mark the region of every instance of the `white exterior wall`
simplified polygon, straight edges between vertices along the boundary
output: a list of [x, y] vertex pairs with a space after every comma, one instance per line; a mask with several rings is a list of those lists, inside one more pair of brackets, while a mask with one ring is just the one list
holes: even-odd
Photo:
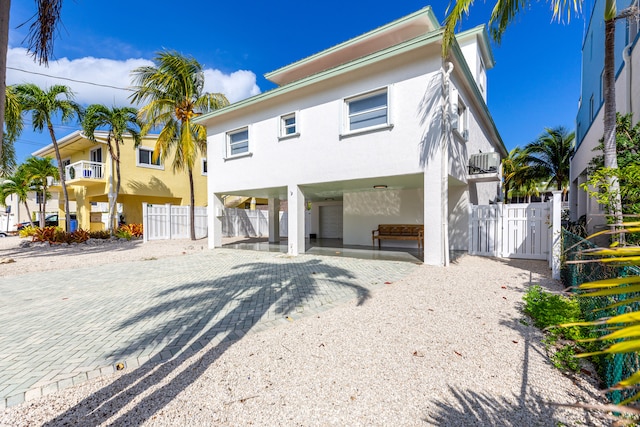
[[[421, 113], [421, 102], [427, 91], [428, 80], [433, 76], [420, 75], [427, 69], [439, 69], [439, 60], [417, 62], [399, 70], [387, 71], [380, 74], [345, 82], [339, 86], [329, 83], [323, 86], [327, 90], [309, 91], [296, 100], [276, 104], [253, 114], [249, 114], [220, 126], [208, 127], [208, 183], [210, 191], [225, 192], [255, 188], [257, 184], [255, 177], [260, 175], [259, 188], [282, 187], [289, 179], [301, 184], [415, 173], [422, 172], [419, 160], [419, 143], [424, 132], [423, 126], [416, 119]], [[342, 129], [344, 98], [388, 86], [390, 114], [392, 129], [341, 137]], [[226, 154], [226, 132], [249, 125], [249, 149], [251, 156], [225, 160]], [[300, 136], [278, 141], [279, 116], [298, 110]], [[237, 173], [241, 169], [252, 173]]]
[[[344, 205], [343, 222], [343, 243], [350, 245], [362, 245], [367, 246], [372, 245], [371, 232], [377, 228], [379, 224], [424, 224], [424, 214], [423, 210], [424, 194], [422, 188], [412, 190], [384, 190], [365, 192], [345, 193], [343, 201]], [[417, 241], [394, 241], [392, 242], [383, 242], [382, 246], [386, 245], [398, 247], [417, 247]]]

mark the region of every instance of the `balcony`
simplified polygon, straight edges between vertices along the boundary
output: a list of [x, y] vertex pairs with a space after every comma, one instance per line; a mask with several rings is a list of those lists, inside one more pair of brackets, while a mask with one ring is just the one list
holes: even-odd
[[68, 165], [65, 169], [65, 179], [67, 183], [75, 185], [87, 185], [94, 183], [103, 182], [104, 176], [105, 165], [102, 163], [87, 161], [81, 161]]
[[485, 153], [472, 154], [469, 158], [469, 167], [468, 165], [469, 180], [474, 181], [488, 182], [493, 181], [500, 181], [500, 158], [499, 154], [495, 152]]

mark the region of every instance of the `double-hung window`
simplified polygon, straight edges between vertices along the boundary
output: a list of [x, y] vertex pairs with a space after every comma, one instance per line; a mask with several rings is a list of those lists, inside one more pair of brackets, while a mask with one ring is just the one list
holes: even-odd
[[347, 130], [351, 132], [374, 127], [384, 126], [389, 124], [388, 115], [388, 92], [386, 88], [385, 89], [365, 94], [345, 100], [347, 113]]
[[249, 152], [249, 134], [247, 127], [227, 133], [228, 145], [227, 155], [230, 157], [239, 155], [244, 154]]
[[157, 168], [162, 168], [161, 162], [159, 157], [154, 160], [153, 156], [154, 150], [152, 149], [142, 147], [138, 147], [137, 163], [138, 166]]
[[293, 136], [298, 134], [298, 130], [296, 113], [292, 113], [281, 116], [280, 121], [280, 137], [284, 137]]

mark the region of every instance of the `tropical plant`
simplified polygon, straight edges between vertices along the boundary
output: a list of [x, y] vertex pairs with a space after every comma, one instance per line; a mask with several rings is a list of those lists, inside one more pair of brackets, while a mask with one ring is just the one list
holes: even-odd
[[29, 193], [34, 190], [31, 184], [32, 181], [28, 173], [24, 167], [18, 167], [14, 174], [5, 179], [0, 186], [0, 203], [4, 204], [6, 199], [10, 195], [15, 195], [20, 203], [24, 204], [29, 222], [32, 227], [34, 225], [32, 220], [27, 201], [29, 197]]
[[45, 90], [34, 84], [23, 84], [15, 86], [23, 111], [27, 113], [31, 113], [31, 120], [34, 131], [42, 132], [46, 128], [48, 131], [55, 151], [58, 171], [64, 198], [66, 230], [70, 230], [69, 200], [65, 177], [59, 148], [53, 125], [52, 118], [56, 115], [60, 117], [63, 124], [71, 121], [75, 118], [80, 120], [81, 114], [81, 109], [79, 105], [73, 101], [73, 93], [69, 87], [62, 85], [55, 85]]
[[[617, 169], [616, 146], [616, 129], [615, 72], [615, 61], [614, 57], [615, 43], [615, 20], [638, 16], [638, 8], [635, 3], [618, 14], [616, 0], [605, 0], [604, 17], [605, 26], [603, 83], [604, 103], [604, 164], [607, 169]], [[532, 0], [510, 1], [504, 1], [496, 0], [489, 22], [491, 36], [499, 43], [506, 29], [520, 11], [525, 10], [533, 4]], [[473, 0], [456, 0], [447, 17], [445, 18], [442, 49], [443, 57], [446, 57], [455, 37], [454, 32], [457, 25], [462, 19], [463, 14], [468, 15], [470, 6], [473, 4]], [[561, 19], [564, 14], [579, 13], [583, 0], [548, 0], [552, 6], [554, 18]], [[619, 195], [617, 178], [613, 175], [607, 178], [613, 195], [618, 194], [613, 200], [613, 211], [615, 224], [622, 224], [622, 203]]]
[[511, 150], [502, 162], [503, 188], [506, 204], [517, 194], [524, 194], [529, 196], [533, 194], [537, 191], [537, 183], [538, 177], [535, 170], [530, 164], [529, 159], [525, 150], [518, 146]]
[[31, 156], [25, 160], [25, 162], [22, 166], [25, 170], [27, 175], [31, 181], [34, 190], [40, 192], [41, 196], [39, 207], [40, 215], [40, 227], [45, 227], [46, 207], [47, 199], [49, 195], [48, 190], [48, 176], [58, 180], [58, 169], [53, 163], [52, 159], [48, 157], [41, 158], [39, 157]]
[[560, 126], [552, 129], [546, 128], [544, 133], [525, 147], [528, 162], [536, 169], [536, 173], [541, 178], [548, 182], [547, 187], [548, 188], [555, 184], [556, 190], [563, 191], [563, 196], [568, 192], [569, 180], [570, 159], [573, 154], [573, 144], [575, 137], [575, 132], [570, 132], [565, 128]]
[[161, 128], [154, 150], [154, 159], [160, 158], [164, 161], [173, 152], [173, 172], [186, 171], [189, 179], [190, 195], [190, 238], [195, 241], [195, 216], [194, 212], [195, 198], [193, 176], [193, 170], [198, 154], [206, 154], [206, 129], [203, 125], [194, 123], [192, 119], [206, 112], [221, 108], [230, 103], [222, 93], [204, 93], [204, 73], [201, 65], [194, 58], [185, 56], [175, 51], [160, 51], [155, 57], [153, 66], [139, 67], [133, 71], [134, 93], [131, 98], [134, 103], [148, 103], [140, 108], [138, 117], [143, 124], [140, 134], [144, 135], [156, 128]]
[[22, 109], [17, 95], [13, 86], [7, 86], [6, 93], [4, 115], [4, 124], [6, 128], [2, 134], [2, 142], [0, 150], [0, 177], [10, 175], [16, 167], [15, 154], [15, 149], [14, 144], [18, 137], [22, 131], [24, 123], [22, 116]]
[[[115, 164], [115, 191], [111, 188], [108, 193], [114, 192], [115, 196], [109, 200], [109, 230], [116, 229], [116, 219], [117, 199], [121, 188], [120, 145], [124, 145], [124, 135], [127, 134], [131, 136], [135, 146], [139, 145], [141, 141], [137, 116], [138, 110], [132, 107], [115, 107], [109, 108], [103, 105], [97, 104], [93, 104], [88, 107], [85, 113], [82, 123], [83, 130], [87, 138], [95, 142], [97, 141], [96, 132], [99, 129], [106, 129], [107, 135], [106, 143], [110, 158]], [[112, 171], [110, 182], [110, 187], [114, 186], [112, 181], [113, 175]]]
[[[59, 22], [62, 4], [62, 0], [37, 0], [37, 12], [34, 16], [29, 32], [29, 49], [40, 64], [48, 64], [48, 58], [52, 55], [55, 31]], [[13, 143], [4, 138], [5, 105], [6, 92], [6, 62], [8, 49], [9, 17], [11, 0], [0, 1], [0, 160], [15, 158]], [[10, 172], [5, 169], [5, 173]]]

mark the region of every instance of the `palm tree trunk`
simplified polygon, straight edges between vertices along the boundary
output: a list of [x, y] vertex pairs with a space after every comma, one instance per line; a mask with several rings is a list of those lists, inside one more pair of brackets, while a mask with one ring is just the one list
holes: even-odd
[[192, 169], [193, 168], [189, 167], [188, 171], [190, 190], [190, 236], [191, 240], [196, 240], [195, 231], [195, 215], [194, 208], [195, 202], [194, 189], [194, 185]]
[[27, 200], [23, 200], [25, 201], [23, 202], [27, 213], [27, 215], [29, 219], [30, 226], [33, 227], [34, 225], [28, 205]]
[[49, 121], [48, 128], [56, 156], [56, 158], [59, 174], [61, 184], [63, 192], [64, 203], [65, 209], [65, 228], [67, 232], [70, 232], [70, 221], [69, 202], [65, 176], [64, 170], [57, 142], [52, 124]]
[[4, 159], [3, 152], [3, 134], [5, 109], [6, 87], [6, 64], [8, 48], [9, 17], [11, 0], [3, 0], [0, 4], [0, 74], [1, 72], [0, 81], [0, 159]]
[[45, 178], [43, 186], [42, 198], [41, 219], [41, 227], [45, 227], [46, 204], [47, 200], [46, 193], [47, 195], [47, 189], [46, 178]]
[[[605, 44], [604, 69], [604, 168], [618, 169], [616, 142], [616, 116], [614, 51], [615, 45], [615, 19], [605, 20]], [[623, 221], [621, 197], [619, 189], [619, 182], [616, 176], [609, 175], [608, 180], [610, 194], [613, 196], [612, 205], [610, 209], [613, 216], [614, 225], [614, 230], [618, 230]], [[622, 232], [618, 236], [620, 243], [624, 243], [624, 236]]]
[[[116, 156], [114, 160], [115, 162], [116, 172], [115, 195], [114, 206], [115, 204], [114, 211], [117, 215], [117, 199], [120, 191], [121, 183], [120, 157], [120, 143], [116, 140], [115, 145], [116, 143]], [[118, 222], [119, 224], [119, 219]]]

